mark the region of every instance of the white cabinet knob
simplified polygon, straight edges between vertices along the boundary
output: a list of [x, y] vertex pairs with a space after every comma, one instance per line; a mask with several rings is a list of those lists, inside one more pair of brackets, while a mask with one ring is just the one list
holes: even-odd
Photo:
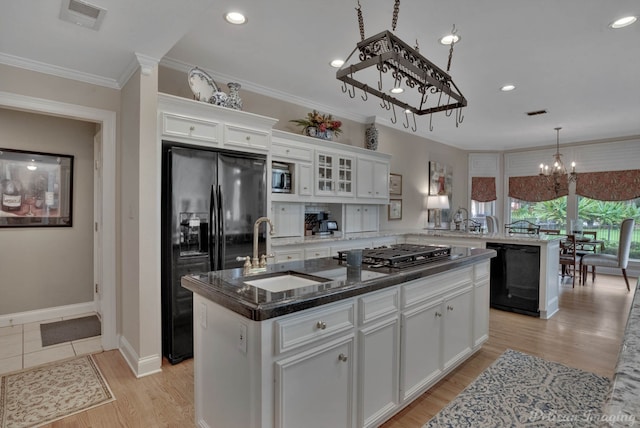
[[439, 312], [436, 312], [435, 315], [436, 317], [440, 317], [443, 315]]
[[340, 355], [339, 353], [338, 360], [342, 362], [347, 362], [348, 358], [347, 356], [341, 353]]
[[454, 310], [453, 306], [449, 305], [447, 306], [447, 310], [452, 311]]
[[318, 329], [325, 330], [326, 328], [326, 323], [323, 321], [318, 321], [316, 324], [316, 326]]

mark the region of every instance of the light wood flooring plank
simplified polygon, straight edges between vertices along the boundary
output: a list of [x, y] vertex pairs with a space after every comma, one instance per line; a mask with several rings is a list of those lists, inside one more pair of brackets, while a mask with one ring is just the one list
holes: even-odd
[[[571, 287], [571, 282], [562, 285], [560, 300], [560, 312], [549, 320], [541, 320], [537, 318], [491, 309], [490, 314], [490, 338], [481, 350], [406, 408], [383, 425], [384, 428], [419, 428], [453, 399], [485, 369], [509, 348], [609, 377], [613, 374], [633, 293], [628, 293], [621, 277], [599, 274], [594, 285], [589, 281], [586, 286]], [[194, 427], [193, 359], [173, 366], [165, 361], [161, 373], [136, 379], [118, 351], [108, 351], [94, 356], [116, 397], [116, 401], [48, 425], [49, 428], [79, 427]]]

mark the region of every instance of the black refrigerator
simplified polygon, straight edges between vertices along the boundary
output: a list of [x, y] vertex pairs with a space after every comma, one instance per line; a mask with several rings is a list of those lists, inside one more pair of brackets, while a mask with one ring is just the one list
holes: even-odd
[[[164, 356], [173, 364], [193, 356], [193, 305], [192, 292], [181, 287], [180, 280], [183, 275], [239, 267], [244, 264], [235, 259], [239, 256], [251, 256], [253, 251], [253, 225], [258, 218], [266, 215], [266, 156], [210, 150], [163, 141], [162, 164], [161, 254], [162, 260], [162, 344]], [[266, 232], [262, 232], [259, 238], [260, 255], [265, 253]]]

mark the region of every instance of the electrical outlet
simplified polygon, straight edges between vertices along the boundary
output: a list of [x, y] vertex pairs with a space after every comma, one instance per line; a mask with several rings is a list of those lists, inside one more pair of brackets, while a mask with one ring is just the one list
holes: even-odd
[[205, 303], [201, 301], [200, 306], [200, 324], [203, 329], [207, 329], [207, 307]]
[[240, 352], [245, 353], [247, 352], [247, 326], [244, 324], [240, 323], [239, 326], [238, 338], [237, 347]]

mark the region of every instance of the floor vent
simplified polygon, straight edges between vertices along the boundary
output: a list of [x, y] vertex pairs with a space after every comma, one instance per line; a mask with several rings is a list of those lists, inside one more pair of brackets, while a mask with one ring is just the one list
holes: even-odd
[[537, 111], [532, 111], [525, 113], [529, 116], [533, 116], [538, 115], [545, 114], [548, 112], [545, 110], [539, 110]]
[[106, 10], [82, 1], [74, 0], [62, 0], [60, 15], [60, 19], [69, 22], [88, 28], [95, 30], [98, 30], [103, 20], [106, 13]]

